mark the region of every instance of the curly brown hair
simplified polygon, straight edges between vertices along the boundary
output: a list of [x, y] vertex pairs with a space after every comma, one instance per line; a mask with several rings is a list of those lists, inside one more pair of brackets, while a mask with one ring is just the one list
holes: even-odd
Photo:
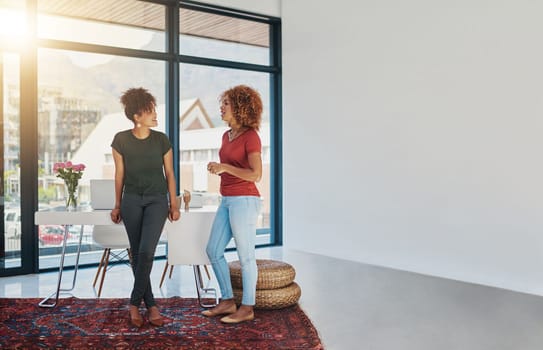
[[223, 92], [220, 97], [220, 100], [229, 99], [233, 115], [236, 120], [240, 125], [254, 129], [258, 131], [260, 126], [263, 107], [262, 101], [259, 93], [254, 89], [245, 85], [237, 85]]
[[134, 114], [140, 114], [143, 112], [152, 112], [156, 107], [156, 98], [146, 89], [141, 87], [139, 88], [131, 88], [124, 92], [119, 101], [124, 105], [124, 112], [126, 116], [129, 120], [134, 121]]

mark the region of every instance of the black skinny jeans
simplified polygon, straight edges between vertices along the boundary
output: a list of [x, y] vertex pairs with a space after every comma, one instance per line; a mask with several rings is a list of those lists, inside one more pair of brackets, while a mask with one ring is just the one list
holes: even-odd
[[150, 282], [150, 275], [152, 268], [156, 248], [169, 212], [169, 208], [167, 196], [162, 194], [144, 195], [125, 193], [122, 198], [121, 205], [121, 211], [122, 219], [128, 235], [132, 257], [132, 268], [134, 275], [134, 284], [130, 299], [130, 305], [139, 306], [143, 300], [147, 308], [149, 308], [156, 305]]

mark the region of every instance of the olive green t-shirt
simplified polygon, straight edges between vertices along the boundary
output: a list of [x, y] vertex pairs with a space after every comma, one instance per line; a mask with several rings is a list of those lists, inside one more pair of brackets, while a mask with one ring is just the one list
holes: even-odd
[[126, 130], [117, 133], [114, 137], [111, 146], [122, 155], [124, 167], [124, 193], [139, 194], [167, 194], [168, 190], [163, 168], [163, 157], [172, 147], [170, 141], [164, 133], [153, 130], [147, 138], [143, 139], [139, 139], [134, 136], [130, 130]]

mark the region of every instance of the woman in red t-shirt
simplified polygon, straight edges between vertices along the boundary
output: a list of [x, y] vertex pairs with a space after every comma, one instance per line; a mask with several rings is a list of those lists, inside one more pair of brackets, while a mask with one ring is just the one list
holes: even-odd
[[[222, 197], [212, 228], [207, 248], [207, 253], [218, 281], [221, 292], [221, 302], [215, 307], [202, 313], [206, 316], [224, 315], [220, 320], [225, 323], [237, 323], [254, 319], [253, 309], [255, 302], [257, 271], [255, 251], [256, 224], [261, 205], [259, 192], [255, 184], [262, 176], [261, 141], [258, 134], [263, 106], [259, 93], [248, 86], [240, 85], [223, 92], [221, 96], [221, 117], [231, 129], [222, 135], [222, 143], [219, 153], [220, 163], [212, 162], [208, 163], [208, 171], [221, 177], [220, 190]], [[224, 256], [225, 249], [232, 237], [234, 238], [241, 267], [243, 293], [241, 306], [237, 310], [233, 295], [229, 268]]]

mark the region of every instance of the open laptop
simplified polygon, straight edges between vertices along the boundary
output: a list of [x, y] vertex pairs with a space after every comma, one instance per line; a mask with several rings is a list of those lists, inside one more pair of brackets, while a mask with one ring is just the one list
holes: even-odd
[[114, 208], [115, 202], [115, 194], [114, 179], [90, 179], [90, 201], [92, 209], [97, 210], [110, 210]]
[[[115, 196], [114, 179], [90, 179], [90, 203], [93, 210], [110, 210], [114, 208], [115, 202]], [[189, 203], [189, 208], [203, 208], [203, 195], [200, 193], [193, 193], [191, 195], [191, 199]], [[184, 207], [184, 204], [180, 204], [180, 208]]]

